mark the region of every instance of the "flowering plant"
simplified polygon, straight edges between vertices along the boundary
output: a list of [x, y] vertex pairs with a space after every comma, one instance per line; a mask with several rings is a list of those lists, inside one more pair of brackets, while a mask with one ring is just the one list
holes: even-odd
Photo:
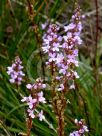
[[[71, 21], [69, 25], [63, 27], [64, 33], [63, 35], [60, 35], [60, 28], [58, 25], [50, 23], [46, 23], [42, 25], [44, 30], [46, 27], [47, 31], [44, 34], [42, 39], [43, 41], [41, 49], [46, 56], [47, 57], [47, 61], [45, 62], [46, 66], [50, 71], [50, 75], [51, 79], [52, 80], [47, 83], [40, 78], [37, 78], [33, 84], [27, 84], [26, 87], [28, 90], [30, 94], [28, 97], [24, 96], [21, 100], [21, 101], [26, 103], [28, 107], [27, 108], [27, 115], [28, 119], [27, 124], [28, 127], [27, 136], [30, 136], [30, 132], [32, 127], [32, 120], [36, 118], [37, 118], [41, 121], [45, 121], [45, 117], [43, 114], [43, 110], [39, 111], [38, 106], [39, 104], [43, 103], [43, 104], [47, 103], [43, 93], [43, 89], [47, 88], [47, 84], [50, 86], [52, 95], [52, 106], [55, 113], [58, 126], [56, 129], [57, 131], [57, 135], [60, 136], [64, 136], [65, 134], [65, 130], [64, 132], [65, 126], [65, 111], [67, 103], [66, 95], [71, 89], [75, 89], [75, 79], [79, 78], [79, 75], [77, 74], [76, 67], [78, 67], [79, 66], [77, 58], [78, 56], [78, 45], [81, 45], [82, 41], [80, 37], [80, 34], [82, 29], [82, 25], [81, 21], [82, 17], [80, 13], [80, 8], [81, 7], [77, 6], [71, 19]], [[7, 68], [7, 72], [9, 76], [10, 74], [10, 83], [13, 83], [17, 85], [17, 86], [21, 84], [25, 75], [22, 70], [23, 68], [22, 63], [19, 57], [18, 56], [15, 58], [15, 62], [11, 65], [13, 66]], [[84, 133], [89, 131], [86, 125], [85, 126], [83, 120], [79, 121], [76, 118], [75, 123], [78, 127], [78, 131], [74, 131], [68, 136], [82, 136]]]

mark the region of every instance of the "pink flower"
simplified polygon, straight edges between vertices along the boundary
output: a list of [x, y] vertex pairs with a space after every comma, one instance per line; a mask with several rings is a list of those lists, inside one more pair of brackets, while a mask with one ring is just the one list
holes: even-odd
[[35, 118], [34, 111], [30, 109], [26, 110], [28, 111], [29, 115], [31, 118]]
[[22, 97], [24, 98], [20, 101], [25, 102], [27, 101], [27, 97]]
[[27, 89], [32, 89], [32, 85], [30, 84], [28, 84], [26, 85]]
[[72, 38], [72, 34], [73, 33], [69, 32], [68, 31], [67, 36], [63, 36], [64, 40], [67, 41], [69, 41], [67, 40]]
[[10, 83], [14, 83], [18, 85], [20, 85], [22, 80], [23, 80], [22, 77], [25, 76], [25, 75], [22, 70], [23, 68], [22, 64], [21, 66], [22, 63], [19, 57], [17, 55], [15, 58], [15, 62], [10, 66], [12, 67], [7, 67], [7, 72], [9, 76], [10, 74], [10, 81], [9, 79]]
[[61, 53], [59, 54], [57, 54], [56, 60], [56, 64], [58, 64], [62, 62], [64, 58], [63, 54]]
[[28, 96], [30, 97], [22, 97], [24, 98], [20, 101], [25, 102], [26, 102], [29, 107], [29, 109], [32, 109], [34, 105], [37, 101], [37, 99], [33, 99], [31, 95]]
[[44, 53], [50, 52], [49, 51], [50, 47], [51, 46], [47, 45], [43, 47], [42, 48]]
[[71, 132], [69, 136], [82, 136], [77, 132], [79, 131], [73, 131], [72, 134]]
[[68, 32], [66, 31], [70, 30], [74, 29], [76, 25], [74, 23], [70, 23], [69, 25], [64, 27], [65, 31]]
[[34, 90], [32, 89], [37, 90], [46, 88], [46, 84], [43, 84], [43, 80], [42, 80], [39, 78], [35, 80], [37, 81], [33, 84], [28, 84], [26, 85], [27, 89]]
[[88, 127], [84, 125], [83, 124], [83, 128], [85, 132], [89, 132]]
[[48, 24], [48, 22], [43, 23], [45, 24], [41, 24], [42, 29], [44, 30]]
[[[32, 90], [29, 92], [32, 94], [27, 97], [22, 97], [24, 98], [20, 101], [25, 102], [26, 102], [28, 106], [28, 110], [27, 111], [29, 115], [31, 118], [35, 118], [35, 116], [33, 112], [36, 111], [37, 105], [40, 103], [38, 102], [45, 103], [46, 103], [46, 101], [44, 97], [43, 96], [43, 92], [41, 91], [42, 92], [37, 92], [40, 90], [46, 88], [46, 84], [43, 84], [43, 80], [41, 78], [37, 78], [34, 84], [28, 84], [26, 85], [27, 89], [28, 89]], [[44, 118], [42, 114], [42, 110], [40, 114], [39, 112], [39, 117], [41, 121], [43, 118]]]
[[50, 62], [56, 61], [56, 54], [54, 53], [49, 53], [49, 58], [50, 56], [49, 61]]
[[65, 90], [64, 89], [64, 85], [62, 84], [60, 84], [59, 88], [56, 90], [61, 91]]
[[59, 71], [60, 75], [62, 73], [64, 76], [66, 74], [68, 69], [68, 65], [62, 65], [61, 69]]
[[78, 126], [78, 130], [77, 131], [73, 131], [72, 134], [71, 132], [69, 136], [83, 136], [81, 135], [85, 136], [83, 135], [87, 132], [89, 132], [88, 127], [86, 125], [85, 126], [83, 121], [82, 118], [79, 122], [76, 118], [75, 121], [74, 121], [77, 126]]
[[73, 73], [75, 77], [75, 78], [79, 78], [79, 76], [76, 71], [74, 72]]
[[69, 89], [75, 89], [75, 86], [73, 82], [72, 86], [71, 84]]
[[44, 120], [45, 118], [44, 114], [43, 116], [43, 111], [41, 109], [41, 113], [40, 111], [38, 115], [40, 121]]
[[45, 98], [43, 96], [43, 92], [42, 91], [38, 93], [38, 98], [39, 102], [46, 103]]
[[42, 84], [42, 87], [43, 89], [46, 88], [46, 84]]
[[32, 109], [34, 105], [37, 101], [37, 99], [33, 99], [31, 96], [31, 94], [28, 98], [28, 99], [27, 103], [30, 109]]

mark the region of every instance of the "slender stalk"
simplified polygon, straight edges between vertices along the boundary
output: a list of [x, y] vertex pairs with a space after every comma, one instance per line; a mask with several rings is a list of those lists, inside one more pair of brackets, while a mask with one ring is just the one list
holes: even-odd
[[63, 92], [60, 97], [60, 100], [57, 108], [59, 109], [57, 109], [58, 113], [58, 136], [64, 136], [65, 135], [64, 132], [65, 125], [65, 121], [64, 118], [65, 120], [64, 113], [66, 105], [66, 100]]
[[99, 20], [98, 7], [98, 0], [95, 0], [96, 12], [96, 39], [95, 37], [96, 42], [95, 51], [95, 59], [96, 57], [95, 61], [96, 59], [95, 64], [96, 68], [97, 66], [97, 59], [96, 61], [97, 57], [98, 44], [98, 40], [99, 34], [98, 30], [99, 26]]
[[[40, 51], [42, 40], [41, 42], [41, 38], [39, 32], [38, 26], [35, 24], [33, 18], [34, 20], [35, 15], [33, 11], [32, 2], [31, 4], [30, 0], [27, 0], [28, 4], [28, 11], [30, 19], [31, 22], [33, 27], [32, 27], [36, 35], [36, 38], [38, 42], [40, 52], [39, 50], [39, 54], [42, 62], [42, 69], [43, 75], [45, 78], [45, 73], [43, 61], [42, 56], [41, 49]], [[32, 125], [32, 119], [30, 116], [27, 120], [27, 136], [30, 136]], [[39, 8], [37, 13], [35, 14], [37, 14], [42, 7], [43, 6], [42, 4], [40, 8]]]
[[58, 136], [64, 136], [64, 130], [63, 132], [64, 128], [64, 124], [63, 126], [64, 122], [63, 113], [62, 111], [59, 115], [58, 122]]
[[[64, 131], [65, 123], [64, 116], [64, 112], [66, 105], [66, 100], [64, 95], [66, 95], [64, 93], [66, 92], [61, 92], [61, 94], [58, 94], [58, 92], [56, 92], [55, 88], [55, 84], [56, 83], [52, 82], [52, 88], [53, 102], [53, 108], [56, 115], [57, 123], [58, 123], [57, 130], [57, 135], [60, 136], [64, 136]], [[55, 69], [54, 65], [52, 62], [51, 69], [52, 78], [54, 78], [54, 73], [55, 73], [54, 69]]]
[[96, 41], [95, 46], [95, 54], [94, 59], [95, 63], [94, 61], [95, 64], [94, 64], [96, 76], [96, 80], [97, 78], [97, 57], [98, 47], [98, 43], [99, 31], [98, 32], [99, 24], [99, 20], [98, 7], [98, 0], [93, 0], [95, 1], [96, 15], [96, 32], [95, 43]]
[[[95, 53], [94, 58], [94, 74], [96, 81], [97, 86], [98, 86], [99, 82], [98, 79], [99, 81], [98, 76], [98, 70], [97, 57], [98, 53], [97, 55], [98, 51], [98, 40], [99, 34], [98, 30], [99, 26], [99, 20], [98, 7], [98, 0], [94, 0], [95, 4], [96, 12], [96, 32], [95, 43], [96, 41], [95, 46], [95, 50], [94, 55]], [[95, 93], [96, 95], [97, 93], [97, 88], [96, 86], [94, 87]]]
[[[41, 50], [41, 46], [42, 42], [41, 38], [42, 39], [40, 35], [38, 26], [35, 24], [34, 20], [33, 20], [35, 16], [33, 10], [33, 9], [29, 0], [27, 0], [28, 4], [28, 6], [29, 10], [28, 10], [30, 15], [30, 19], [33, 27], [33, 29], [36, 35], [35, 34], [37, 42], [38, 43], [39, 51], [40, 58], [42, 63], [41, 66], [42, 70], [43, 78], [45, 77], [45, 70], [43, 60], [43, 56]], [[33, 19], [32, 17], [33, 15]]]
[[64, 130], [65, 124], [64, 117], [64, 113], [66, 102], [65, 97], [64, 99], [64, 95], [60, 96], [59, 97], [56, 93], [56, 95], [53, 99], [53, 107], [55, 112], [58, 125], [57, 130], [57, 135], [60, 136], [64, 136]]
[[87, 122], [89, 130], [90, 130], [90, 122], [88, 113], [87, 108], [87, 104], [84, 99], [80, 92], [79, 93], [79, 94], [82, 100], [84, 105], [84, 109], [87, 120]]
[[[87, 104], [84, 98], [80, 92], [79, 92], [80, 88], [76, 82], [75, 86], [76, 84], [76, 90], [77, 88], [78, 92], [77, 94], [76, 91], [74, 91], [76, 97], [76, 94], [78, 97], [78, 93], [79, 95], [80, 96], [83, 103], [83, 106], [84, 110], [87, 120], [87, 122], [89, 130], [90, 130], [90, 121], [88, 113]], [[89, 134], [88, 133], [88, 135], [89, 135]]]
[[[59, 95], [57, 91], [56, 93], [55, 87], [55, 83], [56, 82], [52, 81], [52, 91], [53, 103], [52, 101], [54, 112], [55, 112], [58, 125], [57, 128], [57, 135], [60, 136], [64, 136], [64, 125], [65, 127], [64, 118], [64, 111], [65, 107], [66, 103], [65, 105], [66, 101], [64, 95], [64, 93], [62, 93]], [[52, 61], [51, 67], [51, 71], [52, 79], [54, 79], [55, 69], [54, 63]]]
[[35, 14], [33, 13], [33, 9], [29, 0], [27, 0], [28, 3], [29, 13], [31, 15]]
[[10, 12], [11, 16], [15, 19], [16, 26], [18, 29], [18, 22], [15, 16], [15, 14], [10, 0], [7, 0], [8, 5], [10, 8]]
[[30, 116], [27, 121], [27, 129], [28, 127], [27, 132], [27, 136], [30, 136], [32, 125], [32, 118]]

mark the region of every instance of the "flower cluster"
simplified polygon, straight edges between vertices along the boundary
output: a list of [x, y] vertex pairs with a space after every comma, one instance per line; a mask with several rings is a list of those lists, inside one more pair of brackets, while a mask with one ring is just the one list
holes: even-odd
[[44, 34], [43, 39], [43, 47], [42, 48], [45, 54], [46, 53], [48, 56], [48, 62], [45, 64], [49, 65], [53, 62], [57, 61], [56, 60], [57, 54], [59, 52], [60, 42], [62, 41], [62, 37], [57, 34], [57, 33], [59, 29], [59, 27], [55, 24], [50, 24], [48, 29], [46, 33]]
[[69, 136], [84, 136], [85, 133], [90, 131], [88, 129], [87, 127], [82, 119], [79, 121], [76, 119], [75, 120], [75, 124], [77, 125], [78, 129], [77, 131], [73, 131], [72, 134], [71, 132]]
[[[64, 90], [64, 84], [69, 80], [71, 80], [70, 87], [70, 89], [74, 89], [75, 88], [74, 83], [74, 79], [79, 77], [76, 71], [75, 72], [75, 67], [79, 66], [78, 65], [78, 60], [76, 59], [78, 55], [78, 49], [77, 45], [80, 45], [82, 42], [80, 35], [82, 28], [81, 20], [80, 9], [78, 6], [75, 11], [73, 17], [72, 15], [71, 23], [67, 26], [64, 27], [65, 35], [62, 36], [58, 34], [58, 31], [61, 29], [55, 24], [50, 24], [48, 29], [46, 33], [44, 34], [43, 39], [43, 45], [42, 49], [45, 54], [47, 54], [48, 58], [48, 61], [45, 63], [49, 66], [50, 65], [51, 67], [53, 63], [53, 69], [56, 70], [57, 74], [56, 79], [58, 83], [59, 81], [59, 86], [57, 86], [57, 90], [60, 91]], [[63, 84], [62, 82], [63, 80]]]
[[22, 77], [25, 76], [25, 75], [22, 70], [23, 69], [22, 62], [18, 56], [15, 57], [15, 62], [11, 65], [13, 66], [7, 67], [7, 72], [9, 76], [10, 74], [10, 78], [11, 77], [9, 81], [11, 82], [9, 83], [14, 83], [18, 85], [20, 85], [22, 80], [23, 80]]
[[37, 80], [36, 78], [36, 83], [34, 84], [28, 84], [26, 85], [27, 89], [34, 90], [38, 90], [46, 88], [46, 84], [43, 84], [43, 80], [39, 78]]
[[72, 80], [72, 84], [70, 85], [70, 89], [74, 89], [75, 88], [74, 84], [74, 80], [75, 78], [79, 78], [79, 77], [76, 71], [75, 72], [75, 67], [79, 66], [78, 65], [78, 62], [76, 58], [77, 58], [78, 54], [77, 44], [78, 45], [79, 45], [83, 42], [82, 41], [80, 37], [80, 33], [82, 29], [81, 18], [80, 12], [80, 8], [78, 6], [75, 10], [73, 17], [72, 15], [71, 23], [67, 26], [64, 27], [65, 31], [66, 33], [67, 31], [67, 34], [63, 36], [64, 41], [62, 45], [62, 47], [64, 51], [64, 56], [65, 56], [63, 60], [63, 61], [60, 62], [60, 66], [61, 68], [59, 72], [63, 74], [67, 77], [68, 80]]
[[42, 110], [38, 113], [36, 113], [36, 109], [38, 104], [41, 103], [46, 103], [46, 101], [43, 95], [43, 92], [39, 90], [46, 88], [45, 87], [47, 86], [44, 84], [43, 83], [43, 79], [42, 81], [39, 77], [34, 84], [28, 84], [26, 85], [27, 89], [31, 90], [30, 91], [30, 94], [32, 94], [27, 97], [22, 97], [24, 98], [20, 101], [25, 102], [26, 102], [28, 106], [27, 112], [28, 112], [29, 117], [34, 118], [38, 117], [41, 122], [43, 119], [45, 119], [44, 114], [43, 116], [43, 111]]

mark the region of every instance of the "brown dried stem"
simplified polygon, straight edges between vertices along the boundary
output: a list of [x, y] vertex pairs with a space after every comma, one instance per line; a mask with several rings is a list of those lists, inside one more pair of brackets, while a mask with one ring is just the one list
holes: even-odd
[[[41, 38], [38, 27], [34, 22], [34, 18], [42, 8], [43, 4], [42, 2], [42, 4], [38, 9], [36, 13], [34, 14], [32, 3], [28, 0], [27, 0], [28, 4], [28, 10], [29, 16], [32, 26], [33, 29], [36, 35], [37, 43], [38, 41], [39, 49], [42, 47], [40, 47], [42, 42], [41, 39]], [[28, 117], [27, 122], [27, 136], [30, 136], [32, 125], [32, 118], [30, 117]], [[45, 73], [44, 71], [45, 71], [44, 68], [42, 57], [42, 54], [40, 49], [40, 52], [39, 52], [42, 63], [42, 66], [43, 75], [44, 77]]]
[[27, 120], [27, 136], [30, 136], [32, 125], [32, 118], [30, 116]]
[[[56, 84], [55, 82], [56, 81], [52, 81], [52, 91], [53, 103], [52, 101], [54, 112], [55, 112], [58, 125], [57, 130], [57, 135], [60, 136], [64, 136], [64, 128], [65, 126], [64, 113], [66, 105], [65, 92], [67, 91], [63, 92], [59, 93], [60, 92], [56, 92], [55, 88]], [[51, 67], [51, 71], [52, 79], [54, 80], [55, 74], [55, 67], [53, 63], [53, 61]]]
[[32, 6], [29, 0], [27, 0], [28, 4], [29, 11], [28, 9], [30, 17], [30, 18], [32, 25], [32, 27], [35, 33], [36, 38], [38, 45], [39, 49], [39, 53], [42, 64], [41, 67], [42, 67], [43, 79], [45, 76], [45, 70], [43, 60], [42, 52], [41, 51], [41, 46], [42, 42], [41, 38], [42, 40], [40, 33], [39, 34], [39, 29], [37, 25], [35, 24], [34, 19], [34, 18], [42, 8], [42, 7], [44, 3], [42, 3], [40, 7], [38, 9], [36, 13], [34, 14]]

